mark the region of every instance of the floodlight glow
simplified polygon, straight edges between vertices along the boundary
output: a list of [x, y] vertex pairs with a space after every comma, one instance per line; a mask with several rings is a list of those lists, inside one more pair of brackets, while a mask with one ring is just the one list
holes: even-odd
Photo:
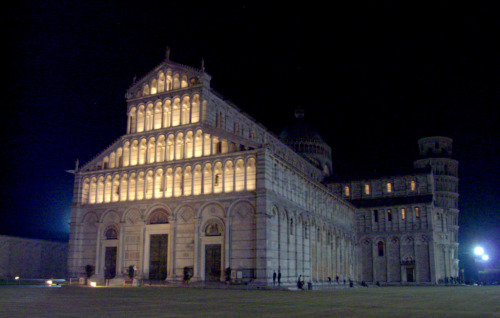
[[19, 276], [17, 276], [16, 275], [15, 280], [19, 280]]
[[52, 283], [52, 280], [47, 280], [46, 283], [48, 285], [52, 285], [53, 281]]
[[484, 261], [488, 261], [489, 259], [489, 255], [485, 254], [482, 255], [482, 260]]
[[474, 249], [474, 253], [479, 256], [483, 255], [484, 253], [484, 249], [481, 247], [477, 247]]
[[92, 287], [96, 287], [96, 282], [90, 282], [90, 286]]

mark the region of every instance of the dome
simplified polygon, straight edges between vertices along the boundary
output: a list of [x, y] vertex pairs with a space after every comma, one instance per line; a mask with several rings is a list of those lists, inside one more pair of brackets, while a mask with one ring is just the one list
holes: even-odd
[[295, 119], [288, 125], [284, 129], [279, 136], [283, 142], [319, 169], [323, 171], [327, 176], [331, 174], [332, 170], [331, 149], [323, 140], [315, 128], [304, 120], [304, 110], [297, 110], [295, 113]]
[[321, 137], [313, 127], [305, 121], [304, 116], [304, 110], [297, 110], [295, 113], [295, 119], [288, 125], [284, 129], [279, 136], [281, 140], [282, 140], [286, 143], [302, 141], [307, 141], [311, 142], [324, 143], [323, 139]]

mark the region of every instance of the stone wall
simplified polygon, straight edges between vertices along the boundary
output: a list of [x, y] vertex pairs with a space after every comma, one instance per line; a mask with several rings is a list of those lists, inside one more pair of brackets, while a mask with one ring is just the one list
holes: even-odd
[[0, 278], [12, 278], [18, 276], [22, 278], [65, 278], [67, 265], [68, 243], [34, 239], [30, 239], [7, 236], [0, 236]]

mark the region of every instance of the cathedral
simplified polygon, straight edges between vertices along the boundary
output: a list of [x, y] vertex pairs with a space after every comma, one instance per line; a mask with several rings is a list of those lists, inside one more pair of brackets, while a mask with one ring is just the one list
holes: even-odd
[[300, 275], [304, 281], [320, 285], [336, 279], [389, 284], [435, 284], [458, 275], [458, 162], [452, 158], [452, 139], [445, 137], [429, 137], [418, 140], [420, 155], [414, 163], [414, 169], [403, 174], [361, 179], [339, 180], [332, 177], [331, 149], [314, 128], [307, 124], [303, 112], [297, 110], [295, 118], [279, 135], [275, 135], [213, 90], [210, 85], [211, 78], [202, 65], [200, 69], [171, 62], [168, 49], [165, 60], [129, 88], [126, 93], [127, 132], [84, 165], [76, 168], [70, 227], [68, 271], [70, 277], [84, 277], [86, 264], [94, 266], [96, 279], [108, 278], [123, 281], [130, 267], [135, 268], [136, 276], [145, 280], [174, 282], [183, 280], [187, 271], [191, 281], [224, 281], [226, 269], [230, 267], [232, 283], [272, 284], [274, 273], [281, 273], [281, 284], [294, 285]]

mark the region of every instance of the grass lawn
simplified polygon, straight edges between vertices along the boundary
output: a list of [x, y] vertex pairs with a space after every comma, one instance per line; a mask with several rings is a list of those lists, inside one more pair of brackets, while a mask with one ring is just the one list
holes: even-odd
[[500, 286], [473, 287], [469, 286], [437, 287], [393, 287], [341, 289], [325, 291], [236, 290], [181, 288], [144, 287], [110, 288], [93, 288], [65, 286], [60, 288], [48, 287], [1, 286], [0, 291], [0, 317], [7, 317], [241, 317], [415, 317], [500, 317]]

